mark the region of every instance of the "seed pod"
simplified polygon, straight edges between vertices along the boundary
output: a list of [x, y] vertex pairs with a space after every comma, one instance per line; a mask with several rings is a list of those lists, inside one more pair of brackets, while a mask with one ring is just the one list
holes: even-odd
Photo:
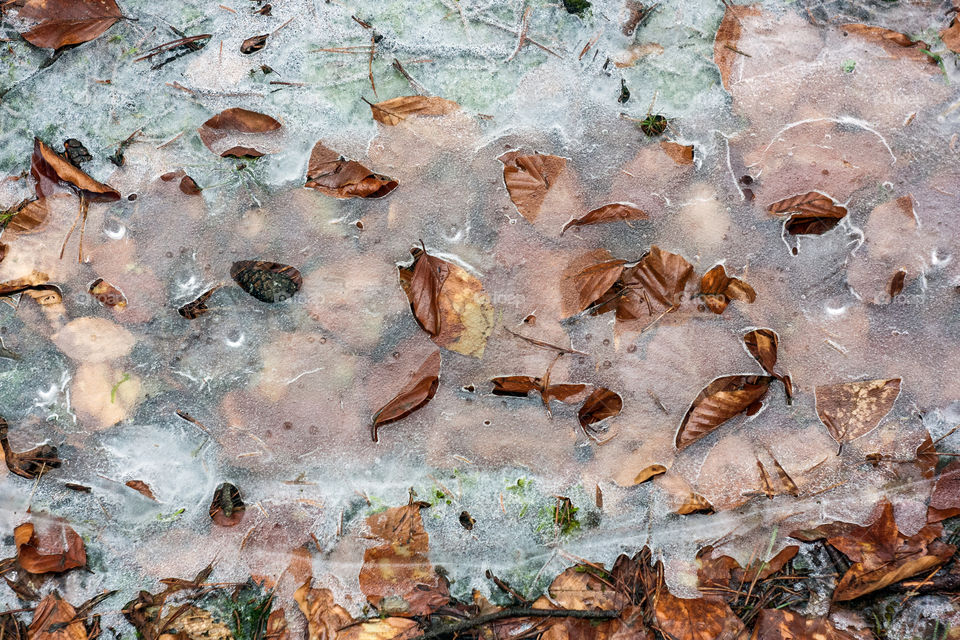
[[296, 268], [278, 263], [258, 261], [240, 261], [233, 264], [230, 271], [230, 275], [241, 288], [252, 296], [265, 303], [272, 303], [284, 301], [292, 297], [299, 291], [302, 284], [302, 276]]
[[244, 515], [245, 505], [237, 487], [230, 483], [222, 483], [215, 491], [209, 510], [210, 517], [216, 525], [227, 527], [231, 527], [240, 523]]

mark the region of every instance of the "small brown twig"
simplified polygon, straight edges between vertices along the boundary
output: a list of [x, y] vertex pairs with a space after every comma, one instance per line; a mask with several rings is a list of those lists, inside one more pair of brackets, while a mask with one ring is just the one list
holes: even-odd
[[607, 620], [619, 617], [620, 611], [596, 610], [550, 609], [541, 609], [525, 607], [509, 607], [498, 611], [447, 625], [443, 625], [414, 638], [411, 640], [435, 640], [456, 635], [463, 631], [481, 626], [495, 621], [512, 618], [534, 617], [549, 618], [569, 618], [599, 620]]

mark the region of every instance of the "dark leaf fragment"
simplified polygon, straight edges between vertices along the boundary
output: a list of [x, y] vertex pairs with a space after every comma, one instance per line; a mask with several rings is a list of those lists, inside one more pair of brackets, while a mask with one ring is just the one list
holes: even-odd
[[34, 479], [53, 469], [60, 467], [62, 462], [58, 456], [57, 447], [45, 444], [25, 452], [14, 452], [9, 444], [8, 435], [9, 426], [4, 418], [0, 416], [0, 446], [3, 452], [5, 464], [10, 471], [19, 476], [29, 479]]
[[214, 524], [225, 527], [231, 527], [240, 523], [244, 517], [245, 509], [245, 504], [238, 488], [230, 483], [222, 483], [216, 489], [209, 508], [209, 514]]
[[250, 295], [265, 303], [274, 303], [289, 300], [299, 291], [302, 285], [302, 277], [299, 271], [294, 267], [278, 263], [248, 260], [235, 262], [231, 267], [230, 275], [239, 286]]

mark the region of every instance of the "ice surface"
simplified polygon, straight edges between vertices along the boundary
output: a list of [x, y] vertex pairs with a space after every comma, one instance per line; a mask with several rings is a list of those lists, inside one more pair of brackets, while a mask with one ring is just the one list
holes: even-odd
[[[64, 290], [64, 304], [41, 308], [29, 301], [0, 309], [0, 338], [21, 360], [0, 359], [0, 407], [17, 451], [47, 440], [60, 448], [64, 466], [33, 485], [0, 469], [0, 531], [9, 532], [31, 512], [63, 515], [86, 537], [95, 574], [69, 579], [78, 603], [101, 588], [121, 588], [120, 604], [148, 578], [192, 575], [216, 557], [223, 580], [282, 576], [295, 546], [317, 544], [314, 572], [359, 610], [364, 516], [415, 495], [435, 505], [424, 513], [433, 563], [449, 572], [453, 594], [490, 593], [487, 568], [531, 594], [578, 557], [604, 563], [648, 543], [664, 561], [671, 591], [695, 595], [695, 551], [709, 543], [744, 562], [761, 550], [784, 547], [790, 530], [834, 520], [863, 522], [884, 494], [893, 501], [901, 530], [912, 533], [923, 525], [927, 487], [911, 465], [865, 463], [867, 453], [909, 460], [928, 431], [936, 439], [958, 422], [957, 293], [956, 89], [953, 57], [941, 68], [895, 58], [825, 22], [868, 22], [930, 38], [936, 3], [812, 3], [810, 17], [790, 2], [763, 2], [763, 15], [744, 18], [743, 49], [727, 92], [713, 63], [713, 38], [724, 11], [719, 3], [666, 0], [632, 36], [622, 34], [623, 3], [598, 0], [584, 20], [567, 14], [557, 3], [535, 2], [528, 33], [560, 58], [528, 44], [512, 59], [523, 2], [361, 2], [345, 5], [299, 0], [276, 3], [272, 17], [254, 16], [245, 2], [121, 2], [131, 19], [41, 69], [45, 56], [4, 27], [0, 113], [0, 175], [16, 177], [28, 168], [34, 135], [55, 146], [69, 136], [82, 140], [95, 158], [84, 170], [123, 192], [123, 201], [90, 205], [82, 264], [76, 264], [76, 237], [61, 260], [57, 254], [77, 209], [74, 197], [55, 202], [49, 222], [34, 234], [5, 234], [0, 283], [40, 270]], [[615, 257], [635, 262], [653, 244], [686, 257], [699, 275], [718, 262], [756, 288], [755, 304], [732, 303], [721, 317], [691, 302], [644, 333], [620, 331], [609, 314], [562, 321], [561, 273], [576, 257], [602, 246]], [[428, 407], [382, 430], [379, 444], [370, 441], [369, 420], [435, 347], [414, 322], [395, 271], [419, 242], [482, 279], [498, 319], [481, 361], [444, 350], [440, 389]], [[760, 415], [739, 417], [681, 453], [674, 449], [675, 432], [693, 397], [718, 375], [763, 373], [741, 344], [741, 335], [754, 327], [770, 327], [780, 334], [779, 369], [792, 375], [797, 400], [789, 407], [775, 384]], [[505, 328], [590, 354], [559, 359], [551, 380], [594, 383], [617, 391], [625, 401], [606, 445], [585, 438], [572, 407], [490, 395], [490, 377], [544, 374], [555, 354], [518, 339]], [[815, 413], [816, 385], [902, 376], [902, 394], [877, 429], [840, 452]], [[195, 129], [213, 114], [235, 105], [272, 115], [283, 123], [275, 154], [242, 163], [214, 156], [199, 141]], [[234, 288], [213, 294], [210, 313], [190, 323], [174, 310], [228, 279], [234, 260], [264, 259], [296, 266], [304, 275], [303, 291], [290, 303], [264, 306]], [[317, 140], [401, 184], [383, 200], [336, 200], [302, 188], [309, 151]], [[567, 157], [568, 169], [549, 194], [535, 223], [523, 219], [508, 198], [497, 156], [515, 148]], [[784, 237], [767, 204], [809, 190], [822, 190], [851, 211], [842, 224], [821, 236]], [[364, 102], [414, 93], [390, 65], [394, 57], [430, 92], [461, 103], [464, 111], [441, 118], [413, 118], [394, 128], [377, 125]], [[211, 528], [207, 508], [213, 489], [226, 480], [240, 487], [250, 510], [236, 529]], [[175, 37], [168, 26], [213, 36], [205, 48], [154, 71], [138, 55]], [[673, 121], [665, 137], [696, 148], [695, 164], [677, 165], [635, 127], [653, 106]], [[559, 231], [565, 221], [607, 202], [634, 202], [651, 220]], [[773, 476], [773, 459], [798, 483], [802, 497], [759, 498], [758, 459]], [[377, 93], [370, 88], [368, 57], [315, 50], [369, 44], [371, 34], [350, 17], [365, 19], [382, 35], [373, 64]], [[548, 516], [558, 494], [579, 507], [580, 531], [560, 537]], [[129, 302], [122, 312], [102, 307], [85, 291], [95, 277], [119, 287]], [[696, 491], [717, 507], [717, 515], [675, 515], [677, 486]], [[0, 181], [0, 209], [32, 194], [30, 178]], [[292, 20], [257, 55], [241, 55], [240, 41]], [[182, 168], [205, 189], [188, 197], [159, 175]], [[900, 267], [908, 272], [902, 295], [886, 305], [888, 279]], [[666, 475], [634, 488], [632, 479], [652, 463], [670, 468]], [[122, 169], [105, 160], [135, 130]], [[153, 503], [123, 484], [142, 479], [157, 496]], [[890, 202], [909, 196], [913, 217], [899, 217]], [[457, 522], [464, 509], [478, 521], [471, 532]], [[617, 103], [622, 78], [632, 94], [625, 106]], [[93, 487], [91, 494], [66, 491], [67, 481]], [[1, 593], [0, 607], [16, 607], [11, 592]], [[959, 434], [941, 444], [956, 451]]]

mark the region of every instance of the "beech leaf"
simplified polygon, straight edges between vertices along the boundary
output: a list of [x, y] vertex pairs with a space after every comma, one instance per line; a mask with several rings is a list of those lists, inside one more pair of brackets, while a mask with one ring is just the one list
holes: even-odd
[[694, 161], [694, 149], [693, 145], [682, 145], [675, 142], [665, 141], [661, 141], [660, 145], [662, 150], [678, 165], [691, 165]]
[[418, 254], [414, 252], [415, 264], [409, 286], [410, 303], [414, 316], [421, 328], [432, 337], [437, 336], [440, 331], [441, 316], [440, 311], [440, 295], [441, 289], [450, 271], [450, 264], [443, 260], [430, 255], [426, 251], [422, 251]]
[[35, 138], [33, 154], [31, 160], [31, 173], [36, 181], [36, 192], [40, 199], [55, 193], [56, 187], [63, 182], [90, 201], [103, 202], [109, 202], [119, 200], [121, 195], [116, 189], [95, 180], [44, 143], [39, 138]]
[[623, 406], [623, 401], [620, 395], [606, 388], [595, 388], [583, 403], [578, 412], [579, 423], [587, 436], [595, 440], [599, 432], [595, 425], [603, 420], [619, 415]]
[[778, 357], [779, 335], [771, 329], [762, 328], [747, 332], [742, 339], [747, 350], [761, 366], [765, 372], [781, 381], [784, 386], [788, 404], [792, 404], [792, 381], [789, 375], [778, 374], [774, 370]]
[[832, 436], [841, 445], [860, 437], [873, 430], [891, 410], [900, 393], [901, 378], [881, 379], [831, 385], [816, 386], [815, 390], [817, 414]]
[[372, 420], [371, 431], [373, 441], [378, 442], [378, 431], [380, 427], [402, 419], [423, 407], [433, 398], [438, 388], [441, 360], [441, 352], [435, 350], [411, 376], [406, 385], [399, 391], [397, 395], [375, 413]]
[[33, 614], [33, 619], [28, 629], [27, 637], [31, 640], [88, 640], [88, 634], [83, 622], [83, 617], [78, 615], [74, 607], [62, 599], [58, 593], [54, 591], [46, 596], [37, 606]]
[[709, 434], [732, 417], [744, 412], [749, 412], [764, 398], [773, 376], [730, 375], [717, 378], [704, 388], [695, 399], [684, 417], [677, 434], [675, 444], [678, 449], [683, 449]]
[[39, 530], [30, 521], [21, 524], [14, 528], [14, 543], [17, 549], [17, 558], [20, 565], [25, 571], [35, 574], [58, 573], [86, 566], [86, 554], [83, 540], [73, 529], [57, 519], [50, 519], [43, 522]]
[[233, 107], [225, 110], [211, 117], [200, 126], [197, 131], [201, 140], [209, 150], [222, 156], [249, 157], [258, 157], [263, 155], [262, 151], [243, 145], [238, 146], [227, 144], [230, 148], [224, 151], [221, 142], [228, 138], [232, 140], [246, 140], [253, 134], [265, 134], [282, 128], [281, 122], [268, 115], [238, 107]]
[[785, 223], [786, 231], [792, 235], [820, 235], [834, 228], [847, 214], [847, 208], [837, 204], [828, 196], [822, 193], [814, 191], [784, 199], [769, 205], [768, 211], [777, 214], [791, 214]]
[[644, 220], [649, 218], [648, 214], [631, 203], [611, 203], [592, 210], [579, 218], [572, 219], [561, 228], [561, 236], [569, 228], [612, 222], [639, 220]]
[[305, 186], [317, 190], [326, 195], [341, 199], [354, 198], [381, 198], [393, 191], [399, 185], [396, 180], [373, 172], [358, 162], [345, 159], [336, 152], [328, 148], [321, 142], [317, 142], [313, 149], [309, 160]]
[[828, 618], [809, 618], [795, 612], [781, 609], [763, 609], [760, 613], [751, 640], [858, 640], [858, 636], [837, 629]]
[[623, 272], [625, 261], [621, 260], [610, 260], [589, 266], [579, 271], [572, 276], [573, 284], [577, 294], [577, 312], [584, 311], [604, 296], [619, 280]]
[[84, 43], [94, 39], [103, 33], [123, 16], [115, 0], [28, 0], [19, 11], [19, 16], [35, 23], [29, 30], [21, 33], [22, 37], [33, 45], [42, 48], [59, 49], [66, 46]]
[[547, 194], [554, 184], [557, 178], [566, 167], [567, 158], [550, 155], [538, 154], [526, 155], [519, 151], [511, 151], [500, 156], [499, 160], [504, 164], [503, 179], [511, 200], [521, 215], [530, 222], [535, 222]]
[[753, 288], [743, 280], [727, 276], [723, 264], [717, 264], [702, 276], [700, 286], [700, 293], [706, 306], [715, 314], [722, 314], [731, 299], [750, 303], [755, 302], [756, 294]]
[[415, 95], [413, 96], [403, 96], [380, 102], [370, 104], [373, 118], [380, 123], [390, 126], [396, 125], [410, 116], [441, 116], [451, 113], [460, 109], [460, 105], [455, 102], [440, 97]]

